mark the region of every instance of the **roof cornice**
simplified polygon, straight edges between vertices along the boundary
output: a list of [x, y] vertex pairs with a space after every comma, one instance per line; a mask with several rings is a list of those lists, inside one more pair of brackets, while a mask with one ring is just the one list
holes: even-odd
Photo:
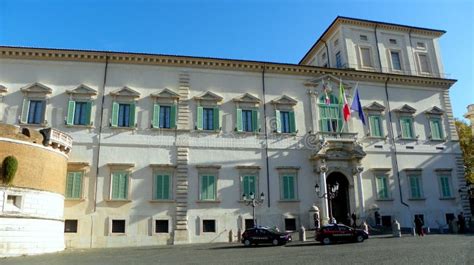
[[429, 77], [425, 77], [384, 73], [373, 72], [350, 69], [340, 69], [291, 64], [256, 61], [184, 56], [115, 52], [74, 50], [37, 48], [11, 47], [0, 47], [0, 58], [35, 60], [68, 61], [95, 63], [112, 63], [146, 65], [156, 65], [174, 67], [184, 67], [233, 71], [257, 72], [261, 73], [264, 69], [266, 73], [296, 75], [314, 77], [322, 75], [332, 75], [338, 78], [372, 82], [384, 82], [388, 80], [392, 84], [414, 85], [447, 89], [454, 84], [457, 80]]

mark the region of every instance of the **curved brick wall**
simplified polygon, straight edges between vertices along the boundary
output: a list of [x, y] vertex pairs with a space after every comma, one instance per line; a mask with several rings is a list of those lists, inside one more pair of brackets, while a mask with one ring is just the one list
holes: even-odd
[[41, 145], [15, 140], [4, 139], [0, 139], [0, 162], [7, 156], [12, 155], [18, 159], [18, 169], [13, 182], [11, 186], [47, 191], [64, 194], [65, 190], [65, 184], [67, 169], [67, 158], [63, 153]]

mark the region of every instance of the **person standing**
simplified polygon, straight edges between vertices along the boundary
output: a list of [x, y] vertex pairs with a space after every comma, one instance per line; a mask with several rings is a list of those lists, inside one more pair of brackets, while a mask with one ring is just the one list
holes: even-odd
[[354, 229], [358, 226], [357, 225], [356, 222], [357, 218], [356, 214], [353, 212], [351, 216], [352, 221], [352, 225]]
[[463, 212], [459, 212], [461, 213], [458, 216], [458, 221], [459, 233], [461, 234], [465, 233], [465, 218], [463, 214]]
[[420, 217], [415, 217], [414, 224], [415, 222], [415, 231], [417, 235], [423, 237], [424, 235], [423, 230], [423, 226], [424, 224]]

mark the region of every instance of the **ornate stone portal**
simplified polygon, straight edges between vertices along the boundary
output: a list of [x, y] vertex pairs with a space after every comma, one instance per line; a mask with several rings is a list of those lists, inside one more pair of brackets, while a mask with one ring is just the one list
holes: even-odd
[[[327, 177], [333, 173], [339, 173], [345, 176], [349, 184], [348, 193], [350, 205], [349, 209], [354, 213], [356, 208], [361, 218], [363, 217], [365, 208], [362, 181], [362, 174], [363, 168], [361, 165], [361, 161], [366, 155], [361, 146], [355, 139], [355, 134], [351, 133], [325, 133], [324, 135], [320, 134], [315, 136], [318, 142], [310, 158], [313, 163], [313, 169], [316, 174], [316, 182], [321, 187], [320, 198], [323, 194], [327, 194]], [[321, 212], [321, 217], [323, 224], [327, 224], [329, 220], [329, 209], [327, 196], [323, 196], [316, 204], [320, 206]], [[354, 183], [357, 183], [357, 191], [354, 187]]]

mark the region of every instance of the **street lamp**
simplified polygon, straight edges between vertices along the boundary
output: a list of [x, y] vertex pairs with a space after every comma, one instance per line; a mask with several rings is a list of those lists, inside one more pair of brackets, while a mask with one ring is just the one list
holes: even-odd
[[247, 205], [248, 206], [252, 206], [252, 214], [254, 226], [255, 227], [257, 226], [255, 216], [255, 207], [262, 204], [264, 201], [265, 196], [263, 192], [260, 194], [260, 198], [259, 199], [255, 198], [255, 194], [252, 192], [251, 191], [248, 198], [245, 192], [242, 196], [243, 200]]
[[333, 219], [332, 210], [332, 201], [336, 196], [337, 198], [339, 188], [339, 184], [340, 183], [336, 182], [333, 184], [329, 184], [328, 187], [328, 192], [321, 195], [320, 194], [321, 190], [319, 184], [316, 184], [315, 186], [315, 190], [318, 197], [319, 198], [324, 198], [328, 199], [329, 217], [331, 223]]

